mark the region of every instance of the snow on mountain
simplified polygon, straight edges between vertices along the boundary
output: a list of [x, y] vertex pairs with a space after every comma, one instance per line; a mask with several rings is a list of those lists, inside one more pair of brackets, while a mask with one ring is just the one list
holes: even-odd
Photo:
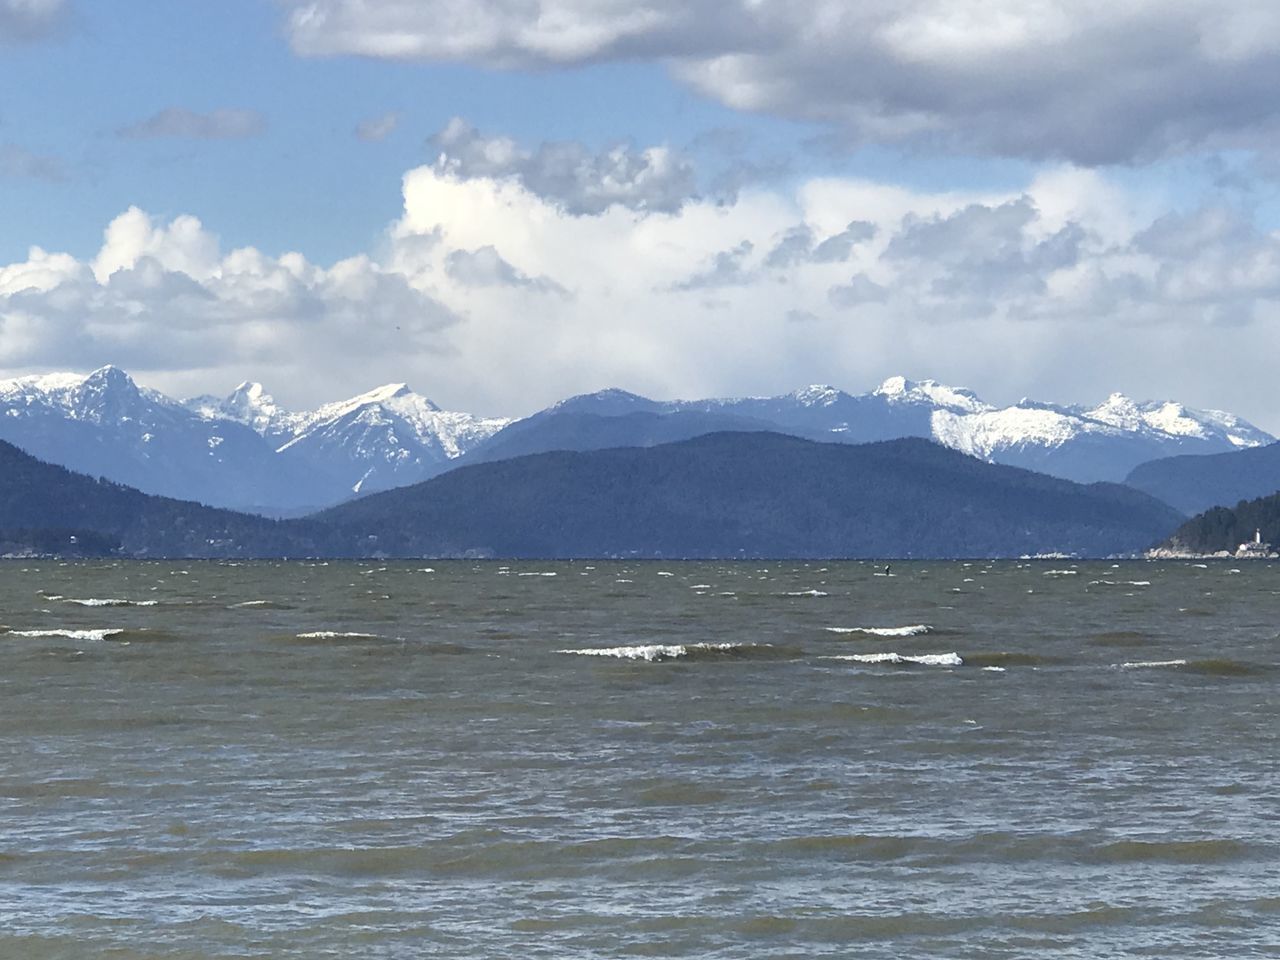
[[239, 509], [270, 509], [313, 490], [312, 478], [281, 467], [271, 447], [256, 432], [229, 420], [210, 420], [156, 391], [138, 386], [127, 373], [111, 365], [84, 375], [59, 373], [0, 381], [0, 437], [42, 459], [81, 472], [137, 487], [145, 492]]
[[935, 409], [931, 417], [932, 436], [939, 442], [982, 459], [1030, 468], [1081, 481], [1122, 480], [1134, 466], [1149, 460], [1179, 454], [1207, 454], [1272, 443], [1273, 437], [1230, 413], [1195, 410], [1172, 401], [1137, 402], [1117, 392], [1097, 407], [1059, 406], [1026, 400], [1007, 408], [984, 407], [967, 413], [945, 408]]
[[226, 399], [202, 397], [187, 401], [188, 407], [206, 417], [229, 419], [250, 427], [272, 442], [282, 460], [313, 468], [332, 476], [338, 486], [332, 499], [419, 482], [444, 471], [453, 461], [509, 423], [507, 419], [478, 417], [465, 413], [446, 411], [401, 383], [386, 384], [358, 396], [326, 404], [310, 412], [285, 411], [258, 383], [243, 383]]
[[1223, 440], [1238, 448], [1252, 447], [1272, 442], [1274, 438], [1233, 414], [1222, 411], [1192, 409], [1172, 401], [1138, 403], [1119, 393], [1113, 393], [1104, 403], [1083, 413], [1084, 417], [1129, 430], [1150, 430], [1164, 435], [1214, 441]]
[[1078, 481], [1121, 480], [1138, 464], [1172, 455], [1217, 453], [1274, 442], [1270, 435], [1229, 412], [1193, 409], [1173, 401], [1139, 402], [1116, 393], [1097, 406], [1069, 406], [1025, 400], [1005, 408], [986, 403], [972, 392], [931, 381], [892, 377], [865, 394], [851, 394], [821, 383], [778, 396], [659, 402], [615, 388], [570, 398], [519, 422], [445, 410], [398, 382], [307, 411], [290, 411], [257, 383], [244, 382], [226, 397], [201, 396], [181, 403], [135, 383], [125, 372], [109, 365], [86, 375], [58, 373], [0, 381], [0, 437], [50, 462], [156, 493], [220, 506], [274, 513], [295, 513], [336, 503], [354, 495], [419, 482], [469, 460], [544, 450], [649, 444], [714, 430], [768, 429], [818, 440], [857, 443], [914, 436], [925, 437], [984, 460], [1032, 469]]
[[995, 409], [983, 402], [970, 390], [955, 388], [940, 384], [933, 380], [913, 381], [901, 376], [895, 376], [887, 379], [870, 394], [874, 397], [880, 397], [890, 404], [903, 404], [927, 405], [959, 413], [983, 413]]
[[229, 396], [222, 398], [206, 395], [186, 400], [183, 405], [206, 419], [226, 419], [244, 424], [268, 439], [292, 435], [299, 421], [299, 416], [282, 408], [260, 383], [247, 381], [241, 383]]
[[[1082, 482], [1120, 481], [1140, 462], [1180, 453], [1212, 453], [1270, 443], [1274, 438], [1231, 413], [1195, 410], [1172, 401], [1136, 402], [1116, 393], [1096, 407], [1065, 406], [1027, 400], [1002, 408], [985, 402], [972, 391], [927, 380], [915, 381], [895, 375], [865, 394], [853, 395], [826, 385], [811, 385], [781, 396], [658, 402], [613, 389], [571, 398], [521, 423], [526, 424], [561, 410], [615, 417], [634, 410], [666, 414], [692, 410], [707, 414], [748, 418], [785, 432], [813, 439], [856, 443], [912, 436], [931, 438], [942, 444], [991, 462], [1023, 467]], [[549, 428], [548, 433], [563, 448], [563, 436]]]

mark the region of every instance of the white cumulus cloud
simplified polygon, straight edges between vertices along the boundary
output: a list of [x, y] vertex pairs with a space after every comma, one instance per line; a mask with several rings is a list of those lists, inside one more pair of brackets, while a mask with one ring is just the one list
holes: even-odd
[[0, 266], [0, 373], [115, 362], [157, 386], [182, 393], [214, 392], [247, 378], [263, 380], [288, 403], [314, 403], [390, 381], [405, 381], [445, 405], [492, 414], [525, 414], [572, 393], [617, 386], [660, 397], [774, 393], [817, 381], [863, 390], [896, 372], [968, 386], [1003, 403], [1024, 395], [1069, 402], [1101, 399], [1113, 390], [1234, 410], [1272, 429], [1280, 428], [1280, 403], [1258, 394], [1280, 346], [1280, 239], [1239, 208], [1221, 204], [1171, 212], [1096, 172], [1067, 167], [1046, 171], [1014, 191], [919, 192], [854, 177], [826, 177], [745, 189], [730, 202], [693, 197], [666, 211], [613, 202], [588, 212], [529, 185], [498, 146], [484, 166], [429, 163], [403, 175], [403, 210], [373, 251], [322, 267], [293, 252], [275, 256], [250, 248], [227, 251], [194, 216], [160, 219], [131, 208], [108, 225], [99, 251], [85, 259], [36, 249], [24, 261]]

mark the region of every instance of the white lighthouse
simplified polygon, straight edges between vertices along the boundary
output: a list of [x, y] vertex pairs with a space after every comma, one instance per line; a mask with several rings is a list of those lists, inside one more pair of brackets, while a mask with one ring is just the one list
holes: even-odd
[[1255, 529], [1255, 535], [1252, 540], [1240, 544], [1235, 553], [1235, 558], [1266, 558], [1272, 555], [1271, 545], [1262, 540], [1260, 529]]

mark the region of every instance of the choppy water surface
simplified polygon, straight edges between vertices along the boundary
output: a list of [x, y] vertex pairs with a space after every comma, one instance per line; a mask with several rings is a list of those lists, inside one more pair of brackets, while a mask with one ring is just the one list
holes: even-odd
[[1266, 564], [953, 563], [871, 564], [209, 564], [8, 562], [0, 565], [0, 956], [20, 958], [539, 957], [1273, 957], [1280, 951], [1280, 639], [1280, 569]]

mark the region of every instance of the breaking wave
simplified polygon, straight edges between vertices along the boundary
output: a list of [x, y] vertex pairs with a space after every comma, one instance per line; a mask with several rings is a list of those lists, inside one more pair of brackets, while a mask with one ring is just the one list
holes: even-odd
[[1187, 659], [1170, 659], [1172, 660], [1148, 661], [1130, 661], [1119, 664], [1120, 669], [1144, 669], [1168, 667], [1183, 667], [1188, 665]]
[[8, 636], [32, 638], [59, 638], [77, 640], [101, 641], [124, 634], [125, 630], [121, 628], [87, 629], [53, 628], [49, 629], [19, 630], [5, 629], [0, 631]]
[[87, 607], [126, 607], [133, 606], [144, 607], [157, 606], [159, 601], [155, 600], [147, 600], [137, 601], [125, 599], [105, 598], [88, 598], [84, 599], [70, 598], [59, 598], [62, 602]]
[[897, 627], [829, 627], [825, 628], [827, 632], [839, 634], [861, 634], [882, 637], [890, 637], [899, 638], [915, 636], [933, 632], [933, 627], [925, 624], [916, 624]]
[[872, 664], [906, 665], [913, 664], [928, 666], [962, 666], [965, 662], [956, 652], [918, 655], [904, 655], [894, 652], [876, 653], [826, 656], [819, 659], [836, 660]]
[[296, 638], [304, 640], [311, 639], [323, 640], [328, 639], [379, 639], [379, 635], [359, 632], [317, 631], [296, 634]]
[[556, 653], [595, 657], [652, 662], [671, 660], [749, 659], [786, 659], [795, 656], [797, 652], [788, 648], [765, 644], [725, 642], [720, 643], [664, 644], [629, 645], [601, 648], [561, 649]]

